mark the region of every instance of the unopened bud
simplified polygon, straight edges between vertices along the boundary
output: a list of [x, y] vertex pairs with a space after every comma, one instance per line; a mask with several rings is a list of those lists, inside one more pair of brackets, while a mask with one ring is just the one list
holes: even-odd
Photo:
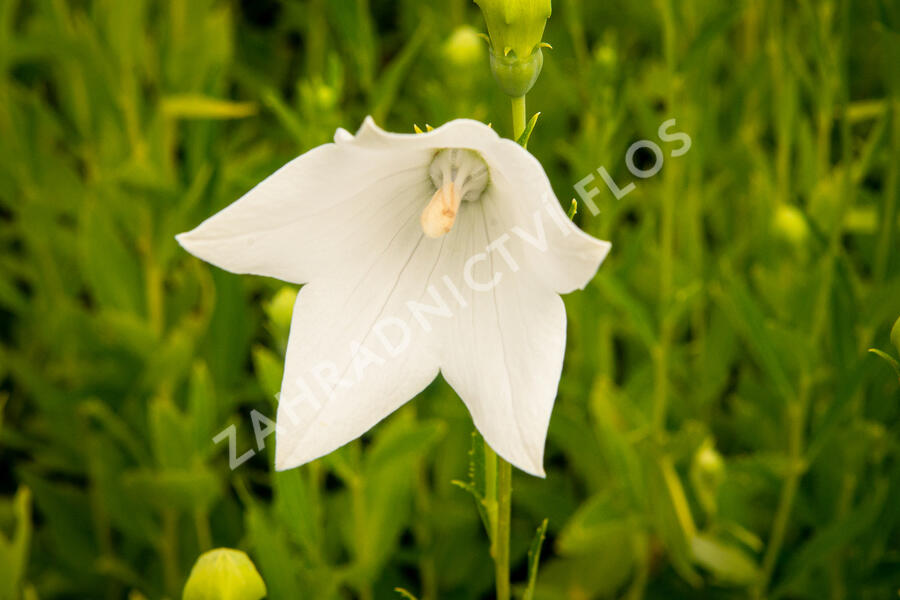
[[444, 44], [442, 52], [450, 67], [464, 71], [476, 66], [482, 58], [484, 41], [473, 27], [467, 25], [456, 28]]
[[266, 587], [259, 573], [247, 554], [241, 551], [227, 548], [219, 548], [202, 554], [193, 567], [183, 592], [182, 600], [259, 600], [265, 597], [267, 593]]
[[551, 14], [551, 0], [474, 0], [482, 10], [487, 26], [491, 44], [491, 63], [492, 71], [502, 90], [509, 96], [518, 97], [524, 96], [536, 82], [543, 66], [542, 37], [546, 22]]
[[707, 514], [716, 514], [718, 490], [724, 478], [724, 460], [715, 448], [711, 440], [706, 440], [694, 455], [690, 469], [690, 477], [692, 486], [700, 503], [703, 507]]
[[773, 219], [773, 224], [775, 232], [780, 238], [795, 246], [800, 246], [807, 240], [809, 233], [809, 226], [801, 211], [797, 208], [793, 206], [785, 204], [781, 204], [776, 209]]
[[294, 304], [298, 293], [296, 289], [288, 286], [283, 286], [264, 307], [265, 312], [272, 323], [278, 330], [288, 330], [290, 326]]

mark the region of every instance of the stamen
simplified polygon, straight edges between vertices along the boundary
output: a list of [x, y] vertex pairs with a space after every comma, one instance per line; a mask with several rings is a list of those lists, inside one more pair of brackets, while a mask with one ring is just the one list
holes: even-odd
[[421, 223], [424, 234], [431, 238], [438, 238], [449, 232], [454, 224], [461, 200], [460, 196], [453, 181], [449, 181], [437, 190], [423, 211], [421, 217]]
[[451, 230], [463, 200], [474, 201], [479, 199], [488, 182], [488, 169], [483, 159], [474, 151], [456, 148], [440, 150], [430, 164], [429, 172], [436, 191], [422, 213], [421, 218], [422, 229], [427, 236], [433, 238], [441, 237]]

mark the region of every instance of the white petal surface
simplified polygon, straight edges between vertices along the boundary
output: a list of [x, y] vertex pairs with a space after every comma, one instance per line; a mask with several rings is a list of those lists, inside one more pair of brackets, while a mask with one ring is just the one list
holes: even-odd
[[350, 269], [317, 280], [303, 287], [298, 295], [292, 322], [277, 420], [276, 451], [276, 468], [283, 469], [294, 467], [326, 454], [356, 438], [422, 390], [438, 373], [438, 358], [428, 347], [443, 345], [436, 331], [425, 334], [408, 308], [407, 301], [420, 299], [441, 252], [442, 241], [429, 239], [423, 235], [417, 219], [418, 209], [409, 209], [399, 222], [386, 247]]
[[[485, 252], [489, 242], [500, 235], [496, 230], [500, 223], [490, 218], [480, 203], [470, 203], [462, 207], [454, 239], [441, 266], [464, 298], [465, 308], [460, 308], [456, 317], [447, 322], [445, 336], [449, 341], [439, 349], [442, 373], [467, 406], [479, 431], [495, 451], [513, 465], [533, 475], [544, 476], [543, 453], [547, 431], [561, 371], [565, 346], [566, 322], [564, 306], [558, 295], [521, 270], [515, 271], [495, 252]], [[478, 257], [467, 270], [466, 263], [474, 256]]]
[[418, 203], [432, 194], [426, 169], [432, 158], [430, 151], [421, 149], [379, 151], [337, 142], [317, 147], [288, 163], [237, 201], [205, 221], [192, 231], [177, 236], [179, 243], [195, 256], [229, 271], [269, 276], [295, 283], [304, 283], [343, 268], [349, 263], [384, 246], [400, 215], [412, 203]]

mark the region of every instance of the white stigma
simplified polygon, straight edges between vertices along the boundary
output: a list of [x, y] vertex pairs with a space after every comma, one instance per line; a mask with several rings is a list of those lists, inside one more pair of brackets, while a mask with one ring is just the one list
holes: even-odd
[[488, 182], [489, 177], [487, 166], [482, 158], [475, 151], [453, 148], [441, 150], [436, 154], [429, 168], [429, 174], [436, 189], [434, 194], [422, 213], [421, 222], [423, 231], [429, 238], [438, 238], [449, 232], [453, 226], [462, 201], [474, 201], [480, 198]]

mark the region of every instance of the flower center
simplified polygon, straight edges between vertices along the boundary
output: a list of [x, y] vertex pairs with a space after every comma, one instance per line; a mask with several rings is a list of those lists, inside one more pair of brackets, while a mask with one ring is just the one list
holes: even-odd
[[436, 189], [434, 194], [422, 213], [421, 222], [423, 231], [428, 237], [439, 238], [451, 230], [462, 201], [474, 201], [480, 198], [488, 182], [489, 176], [487, 166], [479, 154], [467, 149], [452, 148], [440, 150], [435, 156], [429, 168], [429, 175]]

